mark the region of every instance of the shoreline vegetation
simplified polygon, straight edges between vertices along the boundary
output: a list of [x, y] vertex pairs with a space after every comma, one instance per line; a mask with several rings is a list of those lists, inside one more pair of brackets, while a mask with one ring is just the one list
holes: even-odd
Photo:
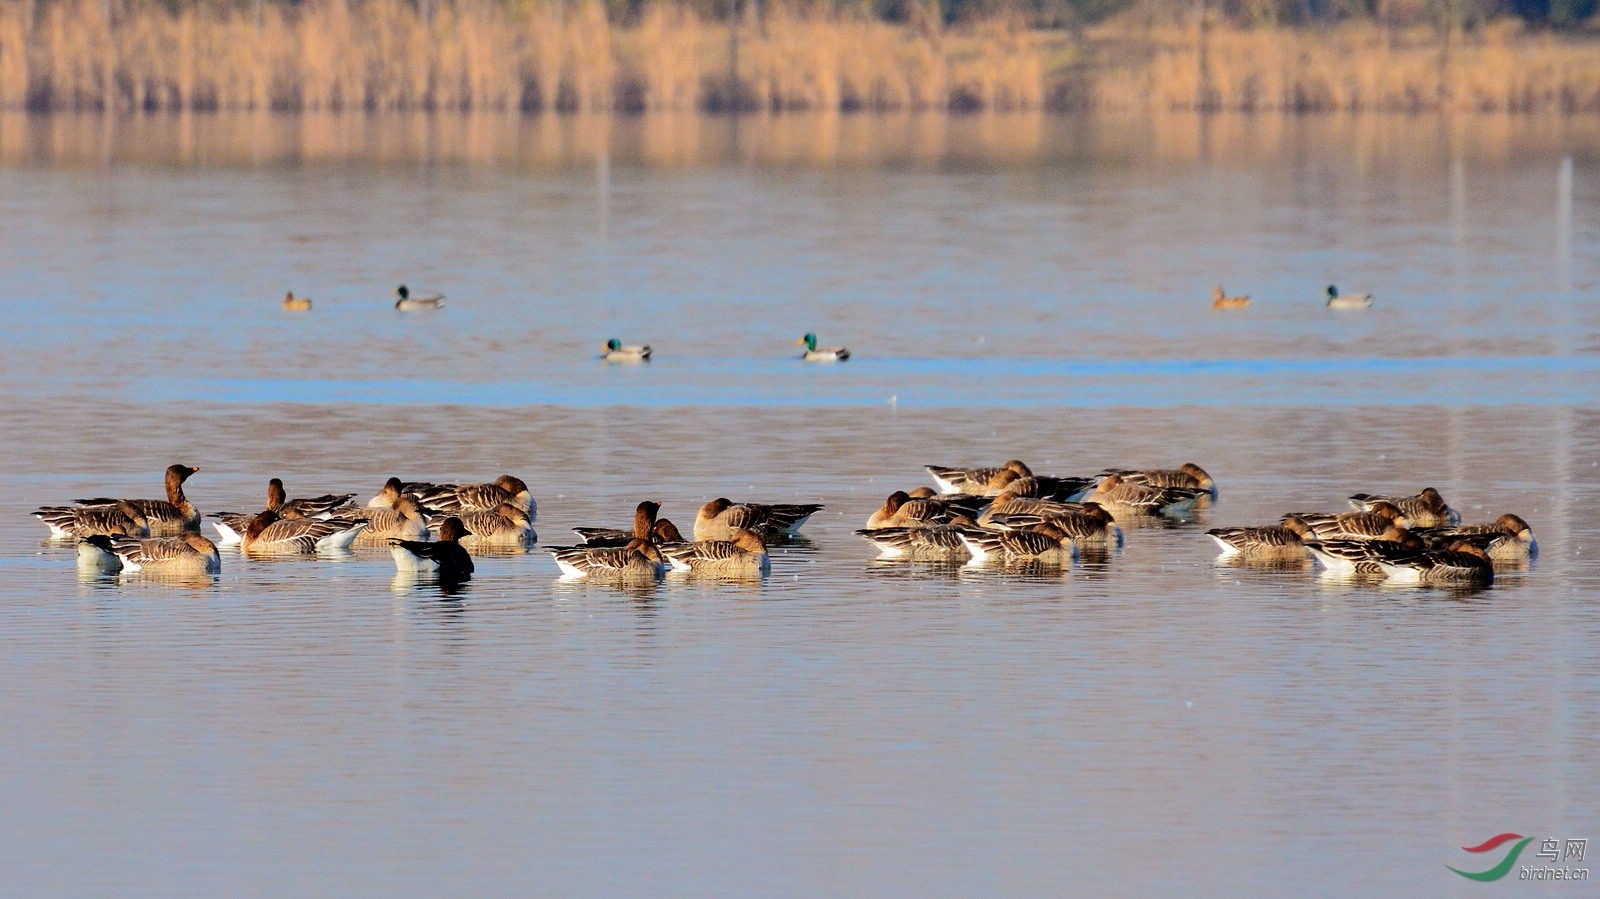
[[504, 3], [487, 0], [310, 0], [294, 4], [200, 5], [182, 0], [0, 0], [0, 109], [37, 111], [538, 112], [820, 112], [1013, 111], [1441, 112], [1600, 113], [1600, 35], [1553, 29], [1508, 16], [1464, 20], [1443, 28], [1412, 15], [1397, 24], [1391, 0], [1384, 20], [1369, 16], [1287, 24], [1250, 25], [1223, 11], [1185, 4], [1158, 16], [1142, 6], [1094, 23], [1047, 27], [1005, 10], [959, 17], [899, 13], [893, 18], [808, 7], [736, 5], [720, 17], [688, 3], [658, 3], [620, 14], [594, 0]]

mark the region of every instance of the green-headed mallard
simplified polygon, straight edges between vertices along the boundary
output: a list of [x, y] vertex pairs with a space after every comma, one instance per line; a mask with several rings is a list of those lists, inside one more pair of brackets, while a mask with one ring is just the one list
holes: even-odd
[[625, 345], [615, 338], [610, 338], [599, 357], [606, 362], [639, 362], [648, 361], [653, 353], [649, 344], [639, 345]]
[[405, 284], [401, 284], [392, 295], [396, 298], [394, 308], [401, 311], [421, 311], [437, 309], [443, 306], [445, 297], [442, 293], [433, 292], [418, 294], [412, 293]]
[[1370, 307], [1373, 302], [1373, 295], [1367, 294], [1341, 295], [1335, 284], [1329, 284], [1326, 290], [1326, 307], [1332, 309], [1364, 309]]
[[816, 334], [808, 333], [801, 338], [795, 343], [805, 346], [806, 350], [801, 357], [804, 361], [813, 362], [831, 362], [849, 360], [850, 352], [848, 348], [843, 347], [831, 349], [818, 349]]

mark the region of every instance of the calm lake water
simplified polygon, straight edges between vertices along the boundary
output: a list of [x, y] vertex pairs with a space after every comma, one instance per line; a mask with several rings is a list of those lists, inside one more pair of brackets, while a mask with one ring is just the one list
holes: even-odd
[[[38, 895], [1477, 895], [1490, 889], [1574, 892], [1555, 884], [1476, 886], [1444, 868], [1487, 869], [1501, 854], [1461, 852], [1497, 833], [1600, 840], [1600, 564], [1600, 122], [1590, 120], [827, 118], [770, 121], [276, 117], [0, 118], [0, 254], [9, 323], [0, 333], [0, 804], [4, 893]], [[202, 511], [259, 508], [269, 476], [298, 494], [376, 490], [386, 476], [472, 481], [520, 473], [538, 498], [539, 548], [487, 559], [460, 593], [397, 578], [387, 555], [261, 563], [224, 550], [224, 574], [207, 587], [80, 575], [28, 511], [90, 494], [159, 496], [161, 469], [176, 460], [199, 466], [188, 492]], [[1217, 478], [1221, 499], [1190, 526], [1133, 530], [1111, 561], [1034, 575], [879, 563], [853, 532], [890, 491], [928, 483], [922, 464], [996, 463], [1013, 456], [1056, 475], [1197, 461]], [[1541, 558], [1473, 595], [1331, 583], [1314, 573], [1217, 567], [1205, 527], [1270, 522], [1289, 509], [1339, 508], [1353, 491], [1411, 492], [1431, 484], [1473, 521], [1514, 510], [1536, 529]], [[652, 589], [561, 583], [544, 545], [570, 543], [572, 525], [621, 523], [647, 497], [682, 525], [715, 496], [827, 504], [756, 584], [670, 578]], [[793, 341], [808, 330], [857, 354], [841, 366], [803, 367]], [[403, 316], [388, 297], [398, 282], [449, 294], [442, 312]], [[594, 358], [608, 336], [655, 347], [649, 366], [609, 367]], [[1378, 297], [1367, 312], [1330, 314], [1319, 298], [1327, 283]], [[1216, 284], [1255, 298], [1248, 311], [1212, 312]], [[288, 289], [315, 299], [309, 315], [278, 309]]]

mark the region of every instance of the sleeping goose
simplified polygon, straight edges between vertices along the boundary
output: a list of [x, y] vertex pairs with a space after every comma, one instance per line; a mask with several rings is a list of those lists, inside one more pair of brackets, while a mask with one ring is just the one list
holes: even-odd
[[979, 497], [914, 497], [903, 491], [896, 491], [887, 498], [881, 508], [873, 513], [866, 522], [866, 528], [895, 527], [923, 527], [947, 522], [957, 515], [971, 516], [978, 514], [985, 505]]
[[1370, 510], [1375, 503], [1388, 502], [1397, 507], [1414, 527], [1437, 527], [1459, 525], [1461, 518], [1459, 513], [1448, 505], [1436, 489], [1429, 486], [1413, 496], [1399, 497], [1375, 495], [1362, 493], [1353, 495], [1348, 499], [1352, 507], [1362, 511]]
[[600, 357], [603, 361], [612, 362], [637, 362], [648, 361], [651, 357], [652, 352], [649, 344], [639, 345], [623, 345], [620, 340], [612, 337], [607, 343]]
[[1299, 518], [1287, 517], [1281, 524], [1273, 526], [1216, 528], [1205, 533], [1220, 546], [1222, 556], [1246, 560], [1273, 561], [1301, 561], [1309, 557], [1303, 540], [1313, 538], [1310, 527]]
[[125, 571], [140, 571], [169, 574], [208, 574], [221, 572], [220, 555], [215, 544], [197, 533], [185, 532], [178, 536], [142, 539], [122, 536], [109, 536], [111, 551], [119, 557]]
[[120, 557], [116, 555], [112, 542], [112, 536], [128, 536], [124, 535], [95, 534], [80, 538], [77, 544], [77, 567], [81, 573], [92, 574], [110, 574], [122, 571], [123, 565]]
[[781, 504], [735, 503], [725, 498], [718, 498], [703, 505], [697, 515], [694, 527], [695, 540], [730, 540], [734, 531], [742, 528], [753, 531], [766, 540], [794, 534], [810, 516], [824, 507], [820, 504]]
[[[582, 537], [584, 546], [597, 547], [623, 547], [636, 538], [633, 531], [627, 530], [585, 527], [579, 527], [572, 529]], [[684, 542], [685, 539], [675, 524], [668, 519], [657, 519], [646, 538], [659, 546], [670, 543]]]
[[396, 477], [390, 477], [376, 495], [367, 501], [366, 506], [370, 508], [392, 508], [401, 495], [408, 493], [419, 495], [440, 486], [427, 482], [405, 482]]
[[583, 539], [585, 545], [596, 546], [606, 545], [613, 546], [625, 546], [634, 539], [654, 540], [653, 531], [661, 503], [646, 500], [637, 504], [631, 529], [625, 530], [596, 527], [576, 527], [572, 529]]
[[770, 558], [765, 545], [757, 534], [744, 528], [733, 532], [731, 541], [714, 540], [668, 544], [661, 546], [661, 552], [676, 570], [728, 576], [763, 576], [770, 573]]
[[1003, 492], [1010, 492], [1025, 498], [1037, 498], [1069, 503], [1079, 501], [1093, 490], [1099, 478], [1059, 477], [1034, 475], [1020, 476], [1011, 471], [1003, 471], [991, 481], [991, 485], [1003, 485]]
[[521, 479], [510, 475], [502, 475], [491, 483], [415, 485], [412, 490], [423, 505], [441, 512], [452, 513], [493, 510], [503, 503], [511, 505], [528, 514], [530, 520], [536, 517], [536, 507], [528, 487]]
[[1494, 576], [1492, 561], [1484, 551], [1468, 542], [1462, 541], [1443, 551], [1427, 551], [1402, 559], [1378, 559], [1377, 563], [1391, 581], [1404, 584], [1450, 585], [1463, 586], [1487, 586], [1492, 584]]
[[368, 521], [368, 527], [358, 534], [353, 545], [365, 547], [386, 547], [391, 539], [425, 541], [429, 540], [429, 529], [423, 509], [415, 495], [407, 493], [402, 495], [391, 509], [370, 509], [360, 510], [361, 515]]
[[370, 525], [366, 520], [334, 519], [281, 519], [276, 512], [269, 509], [256, 515], [246, 527], [240, 540], [242, 551], [252, 555], [278, 555], [299, 554], [348, 549], [360, 533]]
[[551, 552], [564, 578], [631, 579], [658, 579], [665, 570], [664, 558], [658, 548], [649, 541], [636, 538], [624, 547], [596, 547], [584, 546], [551, 548]]
[[879, 551], [881, 559], [901, 559], [925, 561], [948, 561], [965, 560], [970, 554], [960, 536], [963, 529], [977, 529], [976, 523], [967, 516], [955, 516], [949, 523], [918, 527], [888, 527], [859, 529], [855, 533], [873, 544]]
[[51, 539], [83, 538], [94, 535], [119, 535], [143, 537], [149, 535], [148, 523], [138, 508], [125, 501], [118, 501], [110, 505], [41, 507], [32, 514], [50, 527]]
[[1070, 537], [1047, 524], [1033, 530], [991, 531], [979, 529], [968, 529], [960, 532], [960, 538], [972, 556], [970, 564], [977, 565], [993, 561], [1028, 560], [1052, 564], [1067, 565], [1076, 557], [1077, 549]]
[[[508, 503], [502, 503], [495, 510], [462, 512], [450, 517], [457, 517], [469, 533], [463, 538], [474, 544], [512, 546], [525, 544], [536, 540], [536, 535], [532, 523], [526, 512]], [[438, 521], [439, 516], [434, 516], [429, 522]], [[444, 522], [438, 522], [441, 529]]]
[[394, 308], [401, 311], [421, 311], [438, 309], [444, 305], [444, 295], [436, 292], [414, 294], [403, 284], [398, 287], [393, 295], [396, 297]]
[[1015, 492], [1008, 489], [996, 497], [977, 519], [979, 527], [991, 527], [996, 516], [1021, 515], [1031, 515], [1050, 516], [1085, 511], [1085, 506], [1078, 503], [1066, 503], [1039, 498], [1018, 496]]
[[1169, 487], [1201, 490], [1209, 493], [1212, 499], [1217, 498], [1217, 488], [1215, 482], [1204, 469], [1193, 463], [1185, 463], [1176, 469], [1155, 469], [1143, 470], [1109, 469], [1100, 473], [1099, 479], [1116, 473], [1124, 482], [1160, 487]]
[[1208, 492], [1198, 487], [1158, 486], [1130, 481], [1117, 474], [1110, 474], [1100, 481], [1093, 491], [1085, 495], [1082, 501], [1096, 503], [1114, 515], [1122, 514], [1145, 515], [1181, 515], [1190, 511], [1200, 496]]
[[1315, 538], [1323, 540], [1339, 538], [1368, 539], [1398, 539], [1394, 532], [1407, 528], [1411, 524], [1395, 505], [1386, 501], [1378, 501], [1371, 505], [1369, 511], [1341, 513], [1294, 512], [1284, 516], [1284, 521], [1293, 518], [1303, 522], [1311, 531]]
[[801, 358], [808, 362], [831, 362], [848, 360], [851, 354], [848, 348], [818, 349], [816, 335], [808, 332], [805, 336], [796, 341], [797, 344], [805, 346], [806, 349]]
[[1538, 546], [1530, 526], [1517, 515], [1506, 513], [1492, 522], [1446, 527], [1419, 527], [1412, 530], [1431, 549], [1444, 549], [1456, 541], [1465, 540], [1481, 548], [1496, 562], [1525, 562], [1537, 557]]
[[[338, 511], [338, 517], [351, 518], [361, 517], [358, 509], [348, 504], [355, 494], [326, 495], [289, 501], [281, 478], [271, 478], [268, 483], [266, 511], [273, 511], [279, 519], [332, 518]], [[221, 511], [207, 515], [218, 534], [219, 545], [234, 545], [242, 542], [244, 532], [256, 514]]]
[[183, 483], [198, 470], [178, 463], [168, 467], [165, 474], [167, 500], [119, 500], [115, 498], [99, 498], [74, 500], [79, 506], [117, 506], [122, 502], [136, 509], [146, 520], [149, 532], [154, 537], [174, 536], [186, 532], [199, 532], [200, 513], [187, 499], [183, 490]]
[[440, 533], [438, 542], [391, 539], [388, 544], [398, 570], [437, 573], [442, 580], [460, 580], [471, 576], [474, 571], [474, 564], [470, 554], [459, 542], [472, 534], [459, 517], [449, 516], [440, 524]]
[[1407, 558], [1427, 549], [1422, 541], [1410, 532], [1400, 531], [1393, 536], [1375, 539], [1361, 539], [1339, 538], [1323, 540], [1308, 538], [1304, 541], [1305, 550], [1332, 575], [1370, 575], [1383, 576], [1383, 571], [1378, 563], [1383, 560], [1398, 560]]
[[1108, 510], [1094, 503], [1085, 503], [1079, 507], [1056, 511], [1024, 513], [1002, 513], [990, 517], [990, 525], [1007, 530], [1036, 530], [1044, 526], [1048, 526], [1068, 537], [1080, 548], [1100, 548], [1115, 549], [1123, 546], [1123, 533]]
[[997, 496], [1012, 478], [1000, 480], [1002, 472], [1012, 472], [1014, 476], [1028, 477], [1033, 474], [1026, 464], [1018, 460], [1011, 460], [996, 468], [962, 468], [932, 465], [925, 466], [943, 494], [965, 494], [981, 496]]

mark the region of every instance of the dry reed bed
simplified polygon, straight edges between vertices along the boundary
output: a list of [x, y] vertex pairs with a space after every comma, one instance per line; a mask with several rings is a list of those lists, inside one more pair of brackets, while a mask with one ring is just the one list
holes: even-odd
[[259, 22], [247, 10], [179, 10], [139, 0], [107, 21], [101, 0], [71, 0], [43, 5], [21, 0], [0, 0], [0, 108], [75, 110], [234, 110], [685, 111], [737, 107], [755, 110], [1033, 110], [1060, 108], [1146, 110], [1220, 109], [1254, 111], [1361, 110], [1600, 111], [1600, 42], [1498, 29], [1448, 48], [1432, 33], [1387, 34], [1367, 24], [1324, 30], [1211, 30], [1205, 43], [1208, 78], [1202, 84], [1195, 31], [1100, 28], [1079, 35], [1021, 30], [996, 23], [951, 30], [789, 14], [774, 4], [758, 27], [742, 26], [733, 67], [726, 25], [701, 21], [686, 7], [660, 3], [627, 29], [610, 24], [597, 0], [557, 6], [441, 3], [426, 22], [402, 0], [311, 0], [297, 7], [267, 6]]

